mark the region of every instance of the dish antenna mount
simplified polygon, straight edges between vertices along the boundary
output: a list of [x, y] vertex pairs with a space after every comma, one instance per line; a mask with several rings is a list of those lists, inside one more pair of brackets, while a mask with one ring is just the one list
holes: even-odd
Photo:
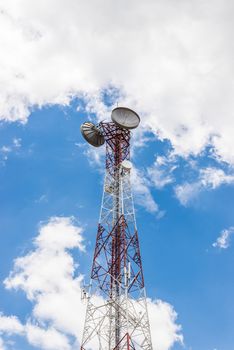
[[125, 107], [117, 107], [112, 111], [111, 118], [113, 122], [121, 128], [128, 129], [133, 129], [137, 128], [140, 122], [140, 118], [137, 113], [130, 109]]
[[140, 122], [140, 118], [138, 114], [132, 110], [128, 108], [124, 107], [118, 107], [113, 109], [111, 115], [112, 123], [105, 123], [101, 122], [96, 125], [91, 122], [86, 122], [81, 125], [81, 132], [86, 141], [90, 144], [95, 147], [99, 147], [103, 145], [108, 137], [108, 133], [104, 124], [106, 125], [109, 124], [109, 126], [117, 126], [117, 129], [123, 130], [129, 130], [137, 128]]
[[105, 141], [104, 138], [104, 137], [99, 127], [90, 122], [86, 122], [81, 125], [81, 132], [86, 141], [90, 144], [95, 147], [99, 147], [103, 145]]

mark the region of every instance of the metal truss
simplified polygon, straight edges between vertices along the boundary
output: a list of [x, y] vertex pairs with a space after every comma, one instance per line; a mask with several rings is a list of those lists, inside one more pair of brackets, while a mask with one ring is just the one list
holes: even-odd
[[106, 171], [102, 202], [91, 274], [91, 281], [89, 287], [83, 290], [83, 298], [87, 300], [87, 309], [82, 341], [81, 350], [152, 350], [152, 346], [148, 316], [143, 274], [133, 201], [130, 178], [131, 169], [124, 166], [123, 160], [130, 160], [130, 132], [117, 127], [114, 123], [100, 123], [106, 142]]

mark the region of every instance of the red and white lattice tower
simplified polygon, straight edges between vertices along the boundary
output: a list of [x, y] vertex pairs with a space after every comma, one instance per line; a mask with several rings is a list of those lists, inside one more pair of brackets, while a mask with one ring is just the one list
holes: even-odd
[[152, 350], [152, 346], [142, 265], [131, 187], [130, 138], [131, 134], [129, 129], [133, 129], [139, 122], [137, 114], [127, 108], [119, 107], [112, 111], [112, 122], [102, 122], [96, 126], [91, 123], [84, 123], [81, 128], [82, 133], [86, 140], [94, 146], [99, 146], [106, 142], [106, 171], [102, 202], [91, 273], [90, 285], [83, 290], [83, 299], [87, 299], [87, 309], [81, 347], [81, 350]]

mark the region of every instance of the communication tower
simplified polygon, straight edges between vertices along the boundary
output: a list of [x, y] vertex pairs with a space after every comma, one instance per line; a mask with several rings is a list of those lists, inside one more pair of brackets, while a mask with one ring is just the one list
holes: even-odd
[[152, 346], [146, 299], [143, 273], [133, 201], [130, 178], [131, 171], [130, 152], [130, 144], [131, 130], [139, 126], [140, 119], [137, 113], [130, 109], [123, 107], [117, 107], [111, 113], [112, 122], [100, 122], [97, 126], [90, 122], [85, 122], [81, 127], [81, 132], [86, 141], [96, 148], [106, 143], [106, 170], [102, 202], [91, 273], [90, 285], [83, 288], [82, 297], [87, 300], [86, 316], [82, 339], [81, 350], [152, 350]]

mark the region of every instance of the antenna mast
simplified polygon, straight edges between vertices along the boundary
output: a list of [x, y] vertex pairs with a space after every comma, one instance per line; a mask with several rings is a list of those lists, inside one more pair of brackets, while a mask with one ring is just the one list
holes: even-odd
[[112, 123], [101, 122], [97, 127], [91, 123], [84, 123], [81, 127], [81, 131], [85, 139], [94, 146], [98, 147], [105, 142], [106, 146], [106, 171], [101, 210], [91, 273], [91, 280], [88, 290], [82, 293], [86, 296], [87, 304], [86, 316], [81, 347], [81, 350], [152, 350], [151, 339], [142, 266], [130, 180], [131, 167], [130, 158], [130, 130], [139, 126], [140, 118], [134, 111], [123, 107], [117, 107], [112, 112]]

